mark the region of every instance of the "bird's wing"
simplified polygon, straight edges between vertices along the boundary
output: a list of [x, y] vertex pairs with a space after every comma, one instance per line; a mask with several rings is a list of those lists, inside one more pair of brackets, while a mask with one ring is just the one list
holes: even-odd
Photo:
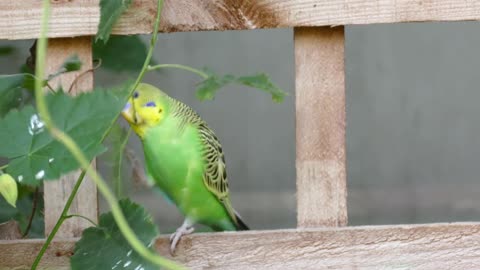
[[206, 124], [202, 123], [199, 126], [199, 131], [200, 137], [204, 146], [203, 153], [204, 159], [206, 164], [203, 179], [205, 185], [210, 192], [211, 192], [222, 202], [233, 221], [237, 224], [237, 220], [235, 212], [230, 202], [228, 195], [229, 195], [228, 180], [226, 170], [224, 154], [220, 142], [211, 129]]

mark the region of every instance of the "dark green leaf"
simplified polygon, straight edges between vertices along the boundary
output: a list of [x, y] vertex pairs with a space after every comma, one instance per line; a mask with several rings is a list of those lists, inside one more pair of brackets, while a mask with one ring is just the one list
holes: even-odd
[[273, 101], [279, 103], [283, 101], [284, 97], [289, 95], [281, 89], [276, 86], [272, 83], [267, 75], [262, 73], [263, 74], [258, 74], [250, 76], [245, 76], [239, 77], [235, 82], [254, 88], [265, 91], [271, 95]]
[[[52, 138], [45, 128], [44, 124], [33, 107], [27, 106], [20, 111], [12, 111], [4, 119], [0, 120], [0, 141], [9, 142], [0, 145], [0, 156], [11, 159], [7, 171], [19, 182], [31, 185], [39, 185], [42, 179], [57, 179], [60, 175], [77, 169], [79, 166], [76, 160], [62, 144]], [[122, 97], [116, 96], [109, 91], [96, 90], [73, 97], [66, 95], [62, 91], [47, 96], [47, 104], [55, 124], [69, 135], [78, 144], [89, 160], [104, 151], [101, 141], [112, 122], [125, 104], [126, 96]], [[126, 94], [127, 91], [120, 91]]]
[[[68, 72], [77, 71], [81, 69], [82, 65], [82, 63], [78, 57], [78, 55], [74, 54], [65, 60], [61, 67], [57, 70], [57, 72], [53, 74], [49, 74], [47, 81], [52, 79], [60, 75]], [[47, 82], [45, 80], [45, 86]]]
[[6, 56], [11, 54], [15, 51], [15, 47], [11, 46], [0, 46], [0, 56]]
[[116, 72], [121, 72], [125, 71], [130, 72], [139, 72], [147, 55], [147, 47], [137, 34], [133, 36], [112, 36], [106, 44], [100, 41], [96, 41], [93, 45], [93, 55], [95, 59], [101, 59], [102, 63], [101, 67]]
[[81, 69], [82, 65], [82, 63], [79, 58], [78, 55], [74, 54], [67, 59], [65, 61], [62, 65], [60, 69], [61, 70], [62, 70], [65, 72], [77, 71]]
[[[17, 207], [15, 208], [11, 206], [2, 198], [0, 198], [0, 223], [2, 223], [13, 219], [19, 222], [22, 233], [26, 230], [30, 216], [32, 211], [34, 196], [34, 189], [24, 185], [18, 185], [19, 192], [19, 196], [17, 202]], [[28, 236], [31, 238], [44, 238], [44, 218], [42, 214], [41, 209], [43, 209], [43, 197], [40, 193], [37, 199], [37, 207]]]
[[[84, 230], [81, 239], [76, 243], [74, 253], [70, 261], [72, 270], [105, 269], [120, 269], [141, 270], [158, 269], [158, 267], [145, 260], [133, 250], [121, 233], [111, 213], [101, 215], [98, 227], [92, 227]], [[151, 216], [140, 206], [128, 200], [120, 200], [120, 206], [129, 224], [137, 236], [143, 244], [150, 247], [158, 234], [157, 228], [153, 222]]]
[[13, 75], [0, 75], [0, 117], [5, 116], [12, 108], [16, 108], [20, 105], [22, 96], [22, 85], [24, 81], [24, 74], [15, 74]]
[[98, 26], [98, 31], [96, 37], [96, 41], [103, 40], [103, 42], [107, 42], [109, 38], [111, 32], [114, 25], [123, 12], [128, 9], [133, 0], [114, 0], [116, 1], [108, 0], [100, 0], [100, 22]]

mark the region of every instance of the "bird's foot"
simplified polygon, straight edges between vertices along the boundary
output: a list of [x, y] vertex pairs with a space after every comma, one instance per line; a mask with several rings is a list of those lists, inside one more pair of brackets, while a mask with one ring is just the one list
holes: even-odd
[[194, 227], [189, 224], [186, 222], [183, 223], [181, 227], [178, 228], [175, 233], [171, 234], [170, 239], [170, 252], [173, 257], [174, 255], [176, 246], [180, 240], [182, 236], [190, 234], [194, 232]]

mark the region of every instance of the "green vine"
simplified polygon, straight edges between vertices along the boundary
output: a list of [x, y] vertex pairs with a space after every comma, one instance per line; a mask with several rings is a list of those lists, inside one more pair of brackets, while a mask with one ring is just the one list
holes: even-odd
[[63, 223], [67, 218], [67, 214], [69, 210], [77, 192], [83, 181], [85, 174], [84, 169], [79, 176], [71, 193], [69, 196], [60, 216], [46, 240], [41, 249], [37, 255], [32, 265], [31, 270], [36, 269], [48, 247]]
[[204, 79], [206, 79], [210, 76], [208, 74], [198, 69], [183, 65], [177, 64], [158, 64], [160, 65], [150, 66], [147, 67], [147, 71], [151, 71], [160, 69], [165, 68], [172, 68], [184, 70], [189, 71], [196, 74]]

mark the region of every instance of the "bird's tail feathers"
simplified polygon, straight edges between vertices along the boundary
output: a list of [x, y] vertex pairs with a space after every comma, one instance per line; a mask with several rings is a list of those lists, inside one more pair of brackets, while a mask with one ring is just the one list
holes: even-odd
[[236, 229], [240, 231], [246, 230], [250, 230], [250, 229], [242, 219], [238, 212], [234, 210], [235, 214], [236, 222]]

